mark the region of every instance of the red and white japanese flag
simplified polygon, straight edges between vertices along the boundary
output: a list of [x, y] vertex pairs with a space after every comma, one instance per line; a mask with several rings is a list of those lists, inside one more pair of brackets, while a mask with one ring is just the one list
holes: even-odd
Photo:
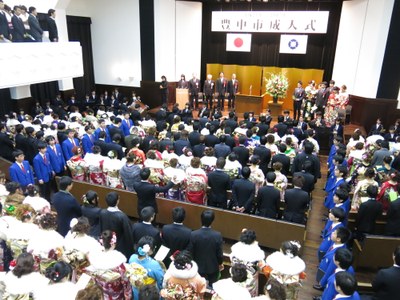
[[252, 34], [245, 34], [227, 33], [226, 42], [226, 51], [246, 52], [250, 52], [251, 50], [251, 42]]
[[281, 35], [280, 44], [280, 53], [291, 54], [306, 54], [307, 50], [307, 47], [308, 35]]

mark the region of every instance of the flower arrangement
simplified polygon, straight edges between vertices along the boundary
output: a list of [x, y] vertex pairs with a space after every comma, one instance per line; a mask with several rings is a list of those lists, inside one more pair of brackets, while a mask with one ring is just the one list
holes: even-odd
[[266, 93], [267, 93], [273, 97], [275, 103], [279, 97], [280, 98], [284, 98], [286, 95], [289, 86], [289, 82], [287, 77], [282, 73], [278, 73], [280, 74], [271, 74], [271, 77], [268, 79], [266, 79]]

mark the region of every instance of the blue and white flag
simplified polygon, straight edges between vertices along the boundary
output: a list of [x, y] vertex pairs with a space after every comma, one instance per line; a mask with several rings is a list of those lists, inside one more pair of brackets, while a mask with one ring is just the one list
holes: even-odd
[[289, 54], [306, 54], [307, 51], [307, 47], [308, 35], [281, 35], [280, 44], [280, 53]]

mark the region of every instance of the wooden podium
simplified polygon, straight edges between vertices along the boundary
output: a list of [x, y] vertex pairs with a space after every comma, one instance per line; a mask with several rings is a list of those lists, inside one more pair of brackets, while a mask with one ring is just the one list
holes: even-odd
[[184, 105], [189, 102], [189, 94], [188, 89], [178, 89], [177, 87], [176, 92], [176, 103], [179, 104], [179, 108], [182, 109], [186, 106]]
[[235, 102], [235, 106], [236, 114], [240, 117], [242, 117], [244, 112], [254, 112], [255, 115], [260, 115], [267, 107], [266, 95], [265, 94], [261, 95], [253, 95], [237, 94], [236, 97]]

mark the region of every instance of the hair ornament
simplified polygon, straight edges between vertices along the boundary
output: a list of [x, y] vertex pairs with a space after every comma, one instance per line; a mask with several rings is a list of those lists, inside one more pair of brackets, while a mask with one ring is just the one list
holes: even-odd
[[110, 243], [111, 246], [116, 245], [117, 241], [117, 237], [115, 232], [112, 232], [112, 237]]
[[148, 254], [150, 251], [150, 246], [148, 244], [144, 244], [146, 245], [143, 245], [143, 247], [139, 247], [138, 249], [138, 253], [140, 256], [144, 256], [148, 255]]
[[295, 246], [300, 250], [301, 248], [301, 246], [299, 242], [297, 241], [290, 241], [291, 244]]
[[271, 290], [272, 287], [271, 284], [268, 284], [266, 287], [266, 288], [268, 291]]

